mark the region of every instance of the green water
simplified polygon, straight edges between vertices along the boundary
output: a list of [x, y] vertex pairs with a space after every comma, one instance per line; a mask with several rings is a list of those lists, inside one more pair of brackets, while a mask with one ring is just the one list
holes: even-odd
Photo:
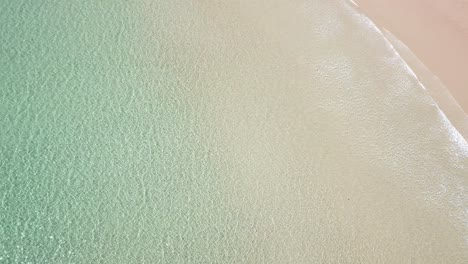
[[193, 1], [186, 0], [128, 1], [0, 0], [0, 263], [366, 263], [467, 263], [468, 145], [443, 115], [400, 58], [366, 18], [349, 8], [345, 1], [287, 0]]
[[161, 1], [153, 6], [144, 2], [128, 1], [0, 1], [0, 80], [0, 122], [1, 126], [0, 143], [0, 263], [207, 263], [214, 259], [225, 262], [230, 255], [222, 251], [223, 237], [229, 234], [229, 226], [225, 226], [219, 215], [227, 219], [222, 199], [217, 192], [217, 176], [211, 168], [212, 157], [208, 151], [209, 143], [203, 143], [191, 101], [187, 97], [183, 74], [175, 78], [175, 71], [180, 65], [170, 59], [176, 53], [159, 40], [168, 32], [158, 31], [159, 35], [148, 35], [144, 9], [150, 7], [155, 30], [170, 27], [170, 3]]

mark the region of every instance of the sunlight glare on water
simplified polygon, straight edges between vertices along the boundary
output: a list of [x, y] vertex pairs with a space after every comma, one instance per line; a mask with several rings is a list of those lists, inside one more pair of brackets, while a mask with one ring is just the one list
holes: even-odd
[[464, 263], [468, 260], [466, 215], [468, 162], [467, 143], [460, 139], [432, 99], [378, 30], [368, 20], [351, 9], [347, 1], [287, 0], [195, 1], [100, 1], [0, 1], [0, 216], [0, 263], [422, 263]]

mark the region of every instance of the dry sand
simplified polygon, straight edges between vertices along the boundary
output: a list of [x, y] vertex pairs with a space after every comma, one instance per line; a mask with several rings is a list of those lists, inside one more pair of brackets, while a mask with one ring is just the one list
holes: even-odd
[[[381, 28], [387, 29], [407, 46], [427, 67], [432, 72], [439, 77], [442, 82], [448, 89], [465, 113], [468, 112], [468, 0], [354, 0], [360, 9], [365, 13]], [[452, 110], [447, 102], [440, 102], [437, 95], [433, 95], [446, 113]], [[453, 120], [450, 113], [448, 113], [449, 118]], [[454, 118], [460, 121], [451, 122], [461, 122], [458, 117]]]

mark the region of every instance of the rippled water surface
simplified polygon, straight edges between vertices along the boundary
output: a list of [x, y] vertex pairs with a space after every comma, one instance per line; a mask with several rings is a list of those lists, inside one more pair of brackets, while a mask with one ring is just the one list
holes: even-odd
[[406, 66], [367, 19], [353, 11], [348, 4], [338, 1], [299, 0], [251, 1], [117, 1], [1, 0], [0, 10], [0, 263], [466, 263], [468, 259], [468, 145], [446, 119]]

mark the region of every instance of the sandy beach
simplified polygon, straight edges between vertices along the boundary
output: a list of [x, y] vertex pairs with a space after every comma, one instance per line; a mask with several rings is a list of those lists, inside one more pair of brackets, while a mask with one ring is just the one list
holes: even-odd
[[[431, 70], [417, 66], [417, 49], [399, 42], [400, 36], [376, 27], [364, 14], [344, 0], [247, 0], [229, 1], [153, 0], [135, 1], [18, 1], [0, 1], [0, 80], [0, 259], [0, 263], [253, 263], [283, 264], [320, 263], [468, 263], [468, 143], [459, 132], [464, 123], [454, 121], [459, 111], [447, 114], [452, 102], [441, 92], [448, 83], [437, 82]], [[464, 66], [450, 54], [442, 57], [452, 58], [462, 72]]]
[[[229, 165], [220, 165], [222, 175], [231, 175], [226, 182], [225, 191], [236, 208], [241, 210], [245, 224], [256, 231], [248, 237], [253, 241], [265, 235], [268, 239], [262, 242], [263, 258], [272, 263], [341, 262], [392, 263], [422, 262], [426, 263], [463, 262], [467, 259], [466, 250], [467, 227], [465, 223], [466, 216], [462, 204], [466, 202], [466, 192], [454, 190], [466, 185], [465, 168], [457, 172], [447, 168], [457, 164], [440, 157], [460, 153], [460, 164], [466, 164], [466, 143], [442, 115], [429, 92], [424, 89], [418, 79], [406, 68], [406, 64], [367, 19], [339, 1], [322, 2], [318, 1], [274, 1], [241, 1], [237, 3], [200, 4], [200, 16], [208, 19], [214, 25], [208, 29], [200, 27], [200, 52], [207, 50], [213, 60], [204, 77], [215, 96], [224, 99], [211, 117], [216, 145], [225, 146], [220, 152]], [[192, 41], [181, 48], [185, 50], [194, 46]], [[258, 255], [252, 254], [253, 262], [261, 262]], [[442, 139], [448, 136], [455, 145]], [[445, 146], [452, 150], [444, 154]]]
[[[404, 43], [428, 69], [432, 73], [439, 78], [442, 84], [449, 89], [450, 93], [464, 112], [468, 113], [468, 0], [413, 0], [409, 1], [403, 0], [354, 0], [358, 7], [382, 29], [390, 31], [393, 35]], [[443, 88], [435, 88], [436, 98], [441, 104], [441, 108], [458, 123], [467, 122], [467, 117], [463, 118], [458, 109], [453, 109], [454, 102], [445, 95], [440, 96], [440, 93], [444, 93]], [[465, 130], [464, 135], [468, 136], [465, 123], [461, 130]]]

